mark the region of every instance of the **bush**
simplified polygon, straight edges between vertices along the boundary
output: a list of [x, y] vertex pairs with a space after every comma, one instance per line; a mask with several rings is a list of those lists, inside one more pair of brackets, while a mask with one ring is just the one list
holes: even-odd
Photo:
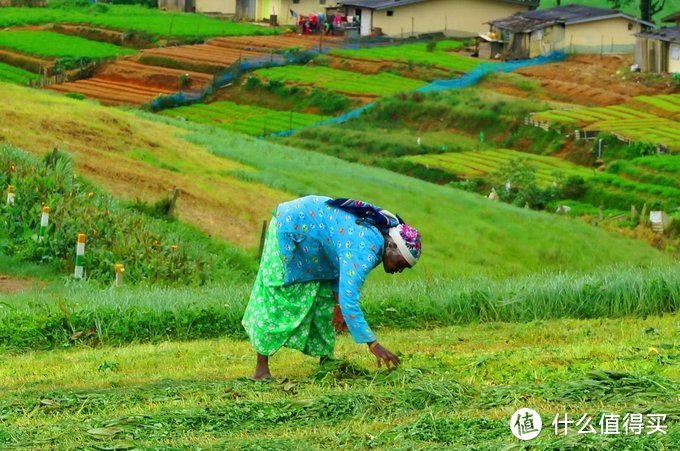
[[[75, 258], [75, 242], [77, 234], [84, 233], [87, 237], [85, 267], [88, 278], [110, 283], [113, 277], [113, 264], [124, 263], [128, 280], [135, 282], [200, 285], [216, 277], [220, 272], [251, 270], [233, 250], [231, 256], [206, 247], [219, 247], [206, 239], [200, 240], [193, 231], [180, 231], [179, 225], [173, 227], [165, 221], [152, 220], [147, 216], [136, 211], [125, 209], [112, 198], [74, 175], [70, 159], [65, 153], [55, 152], [42, 162], [18, 149], [3, 146], [0, 150], [0, 186], [14, 185], [16, 193], [14, 206], [0, 203], [0, 226], [8, 232], [0, 238], [0, 254], [18, 257], [22, 260], [40, 263], [56, 263], [70, 272]], [[51, 208], [50, 222], [44, 240], [39, 239], [41, 209], [45, 204]], [[167, 201], [163, 200], [147, 208], [149, 213], [167, 212]]]

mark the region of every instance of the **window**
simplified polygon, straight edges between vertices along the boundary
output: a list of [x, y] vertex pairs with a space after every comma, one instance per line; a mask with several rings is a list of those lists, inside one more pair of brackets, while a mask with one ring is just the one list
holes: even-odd
[[671, 46], [671, 59], [676, 60], [680, 60], [680, 46], [676, 45], [672, 45], [674, 46]]
[[631, 22], [629, 22], [628, 25], [628, 29], [629, 31], [633, 29], [634, 24]]
[[319, 0], [320, 5], [324, 5], [326, 4], [326, 0]]
[[386, 14], [388, 17], [392, 17], [394, 15], [394, 11], [392, 10], [387, 10]]
[[300, 2], [300, 0], [293, 0], [293, 4], [299, 4]]

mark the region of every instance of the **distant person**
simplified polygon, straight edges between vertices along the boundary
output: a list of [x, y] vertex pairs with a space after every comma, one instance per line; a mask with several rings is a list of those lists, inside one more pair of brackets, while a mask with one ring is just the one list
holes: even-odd
[[325, 35], [329, 35], [331, 30], [331, 24], [329, 21], [325, 21], [327, 22], [324, 22], [324, 33]]
[[283, 346], [296, 349], [308, 355], [320, 357], [322, 362], [333, 355], [335, 344], [335, 329], [348, 328], [351, 335], [357, 343], [365, 343], [378, 360], [378, 366], [395, 367], [400, 363], [398, 357], [380, 345], [365, 319], [359, 304], [362, 287], [369, 272], [381, 262], [386, 273], [399, 273], [417, 263], [421, 253], [421, 239], [417, 230], [406, 224], [398, 216], [371, 204], [353, 199], [332, 199], [320, 196], [308, 196], [280, 204], [276, 210], [269, 227], [257, 277], [242, 322], [257, 356], [257, 363], [253, 379], [258, 380], [270, 379], [269, 358]]

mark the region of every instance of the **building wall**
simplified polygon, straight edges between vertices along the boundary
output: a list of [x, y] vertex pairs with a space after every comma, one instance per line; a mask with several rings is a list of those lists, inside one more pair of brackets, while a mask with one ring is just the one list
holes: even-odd
[[268, 19], [270, 15], [275, 14], [280, 25], [297, 25], [297, 19], [291, 14], [291, 10], [298, 14], [298, 16], [307, 16], [311, 14], [325, 13], [326, 8], [336, 6], [337, 2], [334, 0], [301, 0], [297, 3], [294, 3], [293, 0], [258, 0], [258, 19]]
[[158, 8], [162, 10], [169, 11], [185, 11], [185, 0], [158, 0]]
[[670, 43], [669, 52], [669, 58], [668, 71], [672, 73], [680, 73], [680, 44], [676, 43]]
[[532, 58], [548, 54], [554, 51], [564, 51], [565, 27], [558, 25], [554, 25], [545, 29], [534, 31], [531, 35], [529, 45], [529, 57]]
[[622, 18], [613, 18], [615, 19], [602, 20], [578, 24], [567, 25], [565, 33], [565, 50], [571, 53], [615, 53], [632, 52], [636, 42], [635, 34], [642, 31], [641, 24]]
[[[527, 11], [529, 7], [495, 0], [431, 0], [426, 2], [398, 7], [395, 3], [395, 9], [374, 11], [372, 23], [373, 28], [380, 28], [383, 34], [394, 37], [409, 36], [416, 34], [439, 32], [446, 31], [448, 35], [469, 37], [488, 30], [488, 21], [508, 16], [521, 11]], [[388, 11], [392, 11], [393, 15], [388, 17]]]
[[236, 14], [236, 0], [196, 0], [196, 11], [198, 12], [209, 13]]

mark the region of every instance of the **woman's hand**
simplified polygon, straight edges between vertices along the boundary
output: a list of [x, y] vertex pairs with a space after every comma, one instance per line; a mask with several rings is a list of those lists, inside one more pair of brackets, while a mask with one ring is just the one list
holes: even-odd
[[332, 324], [337, 333], [343, 333], [347, 331], [348, 327], [344, 319], [340, 306], [336, 302], [335, 306], [334, 315], [332, 320]]
[[376, 356], [378, 368], [381, 368], [384, 362], [386, 369], [392, 369], [397, 367], [400, 363], [399, 358], [388, 350], [380, 345], [377, 341], [368, 344], [370, 351]]

